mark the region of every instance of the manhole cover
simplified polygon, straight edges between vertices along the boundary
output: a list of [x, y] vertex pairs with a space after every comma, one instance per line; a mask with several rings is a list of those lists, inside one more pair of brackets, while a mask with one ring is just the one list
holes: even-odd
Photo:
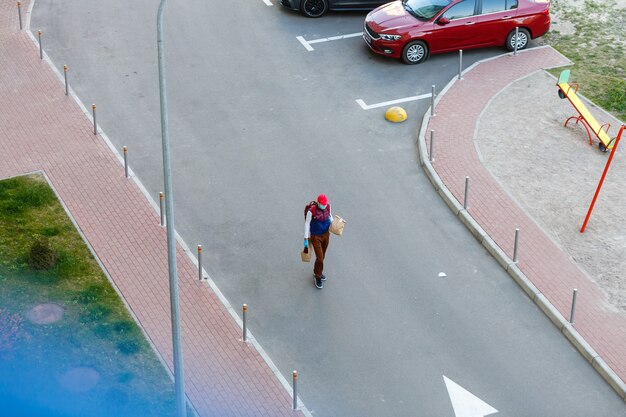
[[77, 392], [85, 392], [91, 390], [98, 382], [100, 378], [100, 374], [95, 369], [86, 367], [78, 367], [70, 370], [63, 374], [59, 379], [61, 386], [68, 391]]
[[27, 318], [32, 322], [36, 324], [49, 324], [55, 322], [59, 320], [63, 317], [64, 313], [64, 309], [61, 305], [54, 303], [43, 303], [45, 304], [40, 304], [32, 308], [27, 314]]

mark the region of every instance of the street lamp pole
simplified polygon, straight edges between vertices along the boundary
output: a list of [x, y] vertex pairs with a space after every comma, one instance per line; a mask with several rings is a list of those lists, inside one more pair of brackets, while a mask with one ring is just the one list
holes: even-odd
[[167, 0], [161, 0], [158, 11], [157, 20], [157, 35], [160, 103], [162, 146], [164, 178], [164, 183], [166, 214], [167, 221], [166, 226], [168, 257], [168, 265], [170, 298], [173, 351], [174, 379], [176, 394], [177, 417], [186, 417], [186, 410], [183, 363], [180, 330], [178, 285], [176, 257], [175, 225], [174, 220], [172, 180], [168, 126], [167, 101], [163, 46], [163, 30], [162, 26], [164, 6]]

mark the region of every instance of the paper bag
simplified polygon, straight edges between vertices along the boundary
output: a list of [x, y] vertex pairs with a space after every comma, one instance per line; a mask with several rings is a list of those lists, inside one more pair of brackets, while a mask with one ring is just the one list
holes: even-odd
[[346, 220], [337, 215], [333, 215], [333, 220], [330, 227], [330, 232], [336, 235], [341, 236], [343, 232], [345, 224], [346, 224]]
[[302, 262], [310, 262], [311, 258], [311, 254], [312, 250], [310, 247], [307, 254], [303, 249], [301, 253], [301, 258]]

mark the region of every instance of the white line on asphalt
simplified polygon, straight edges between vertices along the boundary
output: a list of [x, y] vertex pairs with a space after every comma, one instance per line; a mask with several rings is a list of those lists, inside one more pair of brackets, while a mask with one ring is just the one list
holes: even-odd
[[364, 110], [368, 110], [389, 105], [391, 105], [405, 102], [414, 101], [431, 97], [431, 94], [423, 94], [421, 95], [408, 97], [389, 101], [368, 105], [361, 99], [355, 99], [356, 103]]
[[263, 0], [263, 2], [268, 6], [272, 6], [273, 4], [269, 1], [271, 0]]
[[306, 40], [301, 36], [297, 36], [298, 41], [308, 50], [306, 51], [312, 51], [314, 50]]
[[330, 37], [326, 38], [322, 38], [314, 40], [309, 41], [307, 42], [311, 44], [315, 43], [318, 43], [331, 41], [338, 40], [355, 37], [360, 36], [362, 35], [362, 31], [357, 33], [353, 33], [349, 34]]
[[354, 33], [343, 35], [334, 36], [326, 38], [322, 38], [308, 41], [301, 36], [297, 36], [297, 38], [300, 42], [309, 52], [314, 50], [310, 45], [312, 44], [332, 41], [345, 39], [355, 37], [361, 36], [363, 32], [357, 32], [359, 33]]

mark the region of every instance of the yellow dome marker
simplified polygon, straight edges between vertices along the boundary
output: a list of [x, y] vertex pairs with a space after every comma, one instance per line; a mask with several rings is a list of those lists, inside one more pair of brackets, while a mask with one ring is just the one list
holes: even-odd
[[388, 109], [385, 114], [385, 118], [389, 121], [396, 123], [405, 121], [407, 118], [407, 114], [405, 110], [401, 107], [397, 106], [395, 106]]

